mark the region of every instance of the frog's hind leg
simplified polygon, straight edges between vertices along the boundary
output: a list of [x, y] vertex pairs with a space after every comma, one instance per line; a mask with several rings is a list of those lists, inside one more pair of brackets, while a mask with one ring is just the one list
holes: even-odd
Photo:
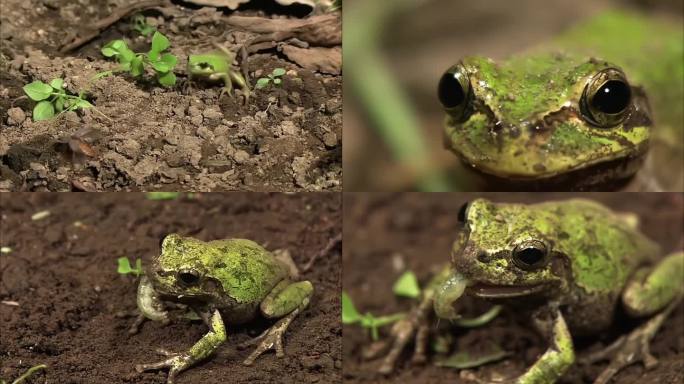
[[248, 82], [245, 77], [239, 73], [234, 71], [230, 71], [230, 81], [235, 84], [241, 89], [244, 96], [244, 104], [247, 104], [251, 95], [251, 91]]
[[308, 304], [313, 293], [313, 285], [308, 281], [301, 281], [296, 283], [292, 283], [288, 280], [284, 280], [279, 283], [269, 294], [260, 305], [260, 309], [263, 315], [268, 318], [280, 318], [276, 323], [256, 338], [248, 342], [241, 345], [240, 348], [244, 348], [250, 345], [258, 344], [255, 349], [243, 362], [244, 365], [252, 365], [256, 358], [268, 350], [275, 349], [277, 358], [285, 356], [282, 339], [283, 334], [284, 334], [292, 321]]
[[157, 351], [168, 358], [157, 363], [136, 365], [135, 370], [140, 373], [149, 370], [156, 370], [169, 368], [169, 372], [167, 380], [167, 384], [173, 384], [177, 375], [182, 371], [205, 359], [219, 347], [226, 339], [226, 333], [224, 323], [218, 310], [214, 310], [213, 314], [209, 320], [209, 332], [206, 334], [186, 352], [177, 353], [173, 353], [162, 350]]
[[670, 313], [679, 303], [684, 295], [684, 288], [681, 283], [684, 273], [684, 252], [679, 252], [665, 258], [651, 270], [643, 269], [638, 271], [623, 292], [622, 299], [626, 311], [633, 316], [648, 316], [660, 311], [644, 324], [634, 330], [628, 335], [620, 338], [606, 349], [593, 354], [587, 357], [586, 362], [592, 362], [605, 359], [617, 350], [608, 366], [596, 380], [593, 384], [604, 384], [609, 382], [612, 377], [624, 367], [642, 361], [647, 370], [657, 365], [658, 361], [650, 352], [649, 343]]

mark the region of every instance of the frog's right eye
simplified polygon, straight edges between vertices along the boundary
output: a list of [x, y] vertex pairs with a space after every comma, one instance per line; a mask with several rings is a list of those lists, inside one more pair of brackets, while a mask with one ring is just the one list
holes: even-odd
[[183, 270], [178, 272], [177, 278], [180, 283], [186, 286], [192, 286], [197, 284], [200, 280], [199, 273], [195, 270], [189, 269], [191, 270]]
[[438, 97], [446, 112], [450, 114], [457, 121], [464, 121], [467, 117], [468, 105], [471, 98], [471, 91], [470, 82], [465, 68], [460, 64], [456, 64], [447, 70], [440, 79], [438, 87]]

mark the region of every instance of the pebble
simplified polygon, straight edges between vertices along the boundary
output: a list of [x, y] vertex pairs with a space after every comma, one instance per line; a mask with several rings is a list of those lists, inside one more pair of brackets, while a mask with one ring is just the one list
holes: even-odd
[[250, 156], [249, 155], [246, 151], [242, 150], [237, 150], [233, 156], [233, 159], [239, 164], [241, 164], [248, 160]]
[[334, 148], [337, 146], [338, 142], [337, 135], [333, 132], [329, 132], [324, 134], [323, 138], [324, 144], [327, 148]]
[[13, 107], [15, 108], [10, 108], [7, 112], [8, 116], [8, 120], [7, 121], [8, 125], [17, 125], [17, 126], [22, 124], [26, 118], [26, 116], [24, 112], [21, 108], [17, 107]]

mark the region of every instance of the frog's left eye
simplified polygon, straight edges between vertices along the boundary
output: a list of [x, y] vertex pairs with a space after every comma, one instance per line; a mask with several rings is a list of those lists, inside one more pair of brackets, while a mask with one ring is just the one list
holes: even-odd
[[580, 104], [582, 112], [586, 119], [591, 123], [597, 126], [606, 128], [618, 125], [629, 116], [631, 101], [631, 88], [623, 72], [614, 68], [609, 68], [600, 72], [593, 77], [585, 88]]
[[513, 260], [516, 265], [522, 269], [527, 270], [532, 270], [542, 268], [548, 263], [549, 257], [548, 258], [549, 253], [547, 247], [543, 242], [536, 240], [529, 240], [517, 245], [513, 252]]
[[192, 269], [184, 270], [178, 272], [177, 278], [180, 283], [186, 286], [193, 286], [198, 284], [200, 279], [199, 272]]
[[471, 91], [470, 82], [466, 71], [462, 64], [456, 64], [447, 70], [440, 79], [438, 87], [438, 97], [446, 112], [450, 114], [456, 121], [460, 122], [465, 121], [468, 117], [468, 113], [471, 96]]

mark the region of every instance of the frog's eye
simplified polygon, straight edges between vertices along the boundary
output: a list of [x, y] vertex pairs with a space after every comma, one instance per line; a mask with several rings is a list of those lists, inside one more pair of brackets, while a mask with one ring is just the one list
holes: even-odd
[[466, 71], [462, 64], [456, 64], [447, 70], [440, 79], [438, 87], [438, 97], [446, 112], [450, 114], [456, 121], [461, 122], [466, 120], [468, 116], [468, 109], [471, 97], [471, 91], [470, 82]]
[[546, 246], [543, 242], [536, 240], [529, 240], [517, 245], [513, 252], [513, 261], [520, 269], [529, 270], [538, 269], [546, 265], [548, 261], [548, 251]]
[[183, 270], [178, 272], [177, 278], [180, 283], [186, 286], [194, 286], [199, 282], [200, 278], [198, 271], [190, 269], [188, 270]]
[[460, 208], [457, 215], [457, 219], [459, 223], [463, 224], [466, 222], [467, 218], [467, 213], [469, 206], [469, 202], [465, 202]]
[[611, 127], [620, 124], [629, 115], [631, 103], [631, 88], [623, 72], [614, 68], [608, 68], [595, 75], [590, 81], [586, 87], [582, 96], [581, 105], [582, 113], [589, 122], [600, 127]]

